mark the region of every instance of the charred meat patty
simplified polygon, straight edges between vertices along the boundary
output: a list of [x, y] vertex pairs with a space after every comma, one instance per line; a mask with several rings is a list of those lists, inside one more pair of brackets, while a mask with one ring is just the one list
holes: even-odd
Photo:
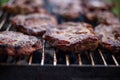
[[107, 11], [103, 12], [99, 12], [97, 15], [98, 20], [99, 22], [100, 23], [108, 25], [116, 24], [120, 24], [120, 20], [112, 13]]
[[2, 8], [4, 10], [12, 14], [27, 14], [37, 12], [43, 12], [43, 13], [47, 11], [44, 9], [43, 10], [44, 0], [10, 0], [8, 3], [3, 5]]
[[33, 13], [35, 14], [23, 15], [18, 15], [12, 18], [11, 21], [13, 25], [17, 30], [27, 34], [37, 36], [41, 36], [45, 33], [47, 28], [53, 28], [57, 23], [57, 22], [54, 16], [52, 16], [48, 14], [47, 14]]
[[102, 47], [114, 53], [120, 52], [120, 25], [107, 25], [101, 24], [95, 28], [95, 31], [96, 33], [99, 37], [99, 42]]
[[77, 18], [83, 14], [84, 10], [82, 5], [82, 1], [78, 0], [49, 0], [49, 2], [51, 6], [52, 12], [59, 15], [64, 19], [67, 20], [71, 20]]
[[4, 53], [12, 56], [19, 55], [29, 55], [33, 53], [34, 51], [39, 50], [42, 48], [42, 45], [40, 40], [33, 36], [24, 35], [24, 34], [18, 32], [8, 31], [3, 31], [5, 32], [0, 32], [0, 53], [3, 54]]
[[85, 16], [89, 21], [93, 21], [96, 20], [96, 16], [99, 12], [108, 11], [111, 9], [111, 6], [101, 0], [87, 0], [85, 4]]
[[79, 52], [77, 51], [91, 50], [95, 50], [97, 48], [98, 44], [98, 38], [96, 37], [92, 28], [91, 25], [84, 23], [79, 23], [67, 22], [69, 23], [64, 23], [59, 26], [59, 28], [56, 28], [48, 30], [45, 35], [45, 40], [50, 44], [55, 47], [64, 51], [74, 51]]

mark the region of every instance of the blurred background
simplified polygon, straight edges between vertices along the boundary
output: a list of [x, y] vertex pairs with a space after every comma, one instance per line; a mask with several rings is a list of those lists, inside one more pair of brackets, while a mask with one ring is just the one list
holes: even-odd
[[[112, 11], [115, 15], [120, 17], [120, 0], [102, 0], [108, 3], [111, 3], [111, 1], [114, 5], [114, 9], [113, 7]], [[0, 0], [0, 6], [8, 1], [9, 0]]]
[[109, 2], [107, 3], [112, 2], [114, 4], [114, 8], [112, 9], [113, 13], [120, 17], [120, 0], [102, 0], [107, 2]]

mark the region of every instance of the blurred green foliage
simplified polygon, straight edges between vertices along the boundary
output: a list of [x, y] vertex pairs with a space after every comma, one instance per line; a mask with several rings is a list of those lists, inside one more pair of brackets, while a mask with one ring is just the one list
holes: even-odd
[[120, 17], [120, 0], [102, 0], [108, 3], [113, 3], [114, 5], [113, 9], [112, 10], [112, 11], [115, 15]]
[[[102, 0], [108, 2], [113, 2], [115, 5], [113, 9], [112, 8], [113, 13], [120, 17], [120, 0]], [[0, 0], [0, 6], [4, 3], [5, 3], [9, 0]]]
[[114, 4], [115, 2], [115, 7], [113, 8], [113, 12], [120, 17], [120, 0], [112, 0], [113, 2]]
[[0, 0], [0, 6], [4, 3], [5, 3], [9, 0]]

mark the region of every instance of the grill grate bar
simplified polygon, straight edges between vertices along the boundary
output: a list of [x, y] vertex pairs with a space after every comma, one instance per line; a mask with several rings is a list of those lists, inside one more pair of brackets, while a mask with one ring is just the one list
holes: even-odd
[[[9, 18], [11, 17], [6, 17], [9, 15], [6, 13], [3, 14], [3, 12], [0, 12], [1, 21], [0, 22], [0, 29], [3, 27], [5, 27], [5, 30], [8, 31], [11, 29], [12, 25], [11, 23], [10, 25]], [[99, 55], [100, 53], [100, 57], [102, 61], [104, 66], [108, 66], [110, 64], [107, 64], [107, 58], [105, 58], [105, 56], [101, 50], [99, 48], [98, 50]], [[43, 47], [42, 52], [42, 56], [40, 64], [43, 65], [45, 64], [45, 40], [42, 39]], [[8, 59], [6, 61], [7, 63], [11, 63], [11, 62], [15, 64], [18, 64], [19, 63], [21, 59], [20, 58], [16, 58], [8, 56]], [[91, 65], [94, 66], [98, 65], [97, 64], [97, 62], [95, 65], [95, 62], [94, 55], [91, 51], [88, 56], [89, 56], [89, 60], [91, 61]], [[58, 64], [57, 59], [57, 54], [56, 49], [54, 49], [53, 54], [53, 65], [56, 66]], [[78, 53], [77, 56], [77, 58], [79, 66], [82, 66], [84, 62], [82, 60], [81, 53]], [[69, 66], [70, 64], [71, 58], [69, 54], [65, 54], [64, 57], [65, 55], [66, 66]], [[30, 66], [32, 64], [33, 56], [34, 55], [30, 55], [26, 60], [28, 60], [27, 64], [28, 63]], [[115, 56], [113, 55], [111, 55], [112, 59], [117, 67], [118, 65], [119, 67], [119, 64]]]
[[54, 57], [53, 61], [54, 59], [53, 64], [55, 67], [57, 64], [56, 52], [54, 49], [53, 55], [53, 59]]
[[[3, 19], [0, 25], [0, 30], [2, 28], [4, 24], [6, 24], [5, 27], [6, 27], [5, 31], [9, 31], [12, 26], [13, 25], [9, 22], [6, 22], [9, 20], [9, 17], [6, 16], [8, 15], [8, 13], [6, 13], [3, 15]], [[6, 17], [8, 18], [8, 20], [6, 20]]]
[[45, 49], [44, 43], [45, 45], [45, 40], [43, 40], [43, 49], [42, 54], [41, 65], [43, 66], [44, 65], [45, 55], [45, 51], [44, 47]]
[[119, 66], [119, 64], [116, 59], [114, 55], [112, 55], [113, 60], [116, 66]]
[[80, 53], [78, 53], [78, 62], [80, 66], [82, 66], [82, 62]]
[[12, 24], [9, 23], [7, 26], [6, 32], [7, 31], [9, 31], [12, 25]]
[[69, 55], [67, 54], [65, 55], [66, 59], [66, 65], [69, 66], [70, 65], [69, 60]]
[[90, 57], [92, 66], [96, 65], [95, 64], [93, 57], [91, 52], [89, 53]]
[[14, 61], [12, 56], [8, 56], [7, 60], [5, 61], [8, 63], [9, 63], [13, 61]]
[[19, 62], [19, 57], [15, 56], [17, 57], [13, 57], [12, 55], [13, 62], [12, 63], [18, 64]]
[[30, 55], [29, 61], [29, 65], [33, 64], [32, 63], [32, 55]]
[[0, 30], [2, 28], [5, 23], [6, 19], [5, 17], [0, 24]]
[[16, 57], [16, 64], [20, 64], [21, 58], [22, 57]]
[[107, 66], [107, 63], [101, 51], [99, 50], [98, 50], [101, 57], [105, 66]]

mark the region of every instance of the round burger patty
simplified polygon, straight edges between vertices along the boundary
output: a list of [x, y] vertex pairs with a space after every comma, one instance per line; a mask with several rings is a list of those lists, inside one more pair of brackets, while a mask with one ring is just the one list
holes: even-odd
[[12, 14], [25, 14], [37, 12], [45, 12], [44, 8], [43, 10], [44, 0], [11, 0], [11, 1], [6, 4], [5, 4], [2, 6], [3, 10], [4, 10]]
[[96, 33], [99, 37], [99, 44], [104, 48], [114, 53], [120, 52], [120, 25], [116, 24], [112, 25], [107, 25], [101, 24], [95, 28], [95, 31]]
[[99, 12], [97, 15], [97, 16], [99, 23], [101, 23], [109, 25], [116, 24], [120, 24], [120, 21], [113, 13], [106, 11], [102, 12]]
[[15, 55], [29, 55], [33, 53], [34, 51], [39, 50], [42, 48], [42, 45], [40, 40], [33, 36], [23, 35], [25, 34], [17, 32], [9, 31], [3, 31], [5, 32], [0, 32], [0, 53], [3, 53], [14, 56]]
[[47, 28], [53, 28], [57, 23], [57, 22], [54, 16], [47, 14], [33, 13], [35, 14], [23, 15], [19, 15], [15, 17], [12, 18], [11, 21], [15, 28], [20, 31], [27, 34], [37, 36], [41, 36], [45, 33]]
[[92, 21], [96, 19], [96, 14], [97, 16], [98, 12], [108, 11], [112, 8], [109, 7], [111, 6], [101, 0], [87, 0], [85, 4], [86, 8], [85, 9], [85, 14], [86, 18], [90, 21]]
[[49, 0], [49, 1], [51, 5], [51, 6], [55, 6], [52, 8], [52, 12], [61, 16], [65, 19], [69, 20], [77, 18], [83, 14], [84, 10], [83, 11], [82, 1], [78, 0]]
[[91, 25], [84, 23], [77, 23], [67, 22], [69, 23], [65, 23], [59, 26], [59, 28], [56, 28], [48, 30], [45, 35], [45, 40], [53, 46], [60, 49], [64, 51], [75, 51], [94, 50], [97, 48], [98, 44], [98, 38], [96, 37], [92, 28]]

